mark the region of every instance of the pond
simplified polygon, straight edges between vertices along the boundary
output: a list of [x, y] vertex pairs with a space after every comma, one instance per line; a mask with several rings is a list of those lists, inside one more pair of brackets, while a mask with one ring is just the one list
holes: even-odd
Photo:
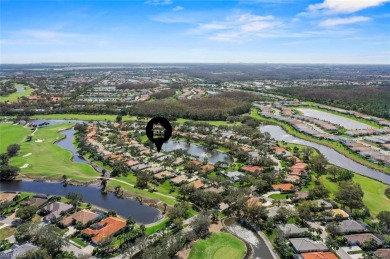
[[366, 129], [372, 127], [368, 125], [345, 117], [340, 116], [330, 113], [313, 109], [307, 108], [298, 108], [297, 110], [301, 111], [304, 115], [310, 117], [330, 122], [331, 123], [336, 124], [342, 126], [347, 129]]
[[309, 141], [298, 138], [291, 135], [287, 133], [284, 129], [279, 126], [271, 125], [261, 126], [260, 129], [261, 132], [269, 132], [272, 138], [279, 141], [284, 141], [288, 143], [291, 143], [303, 145], [315, 148], [321, 153], [323, 154], [326, 159], [328, 159], [329, 163], [333, 164], [351, 171], [356, 173], [362, 175], [372, 178], [387, 184], [390, 184], [390, 176], [377, 170], [372, 169], [366, 166], [360, 164], [350, 159], [331, 148], [326, 146]]
[[143, 224], [148, 224], [156, 222], [162, 218], [162, 215], [160, 211], [152, 207], [146, 205], [142, 205], [136, 200], [126, 198], [122, 199], [116, 198], [114, 194], [112, 193], [103, 194], [98, 187], [88, 186], [75, 186], [69, 185], [65, 187], [60, 183], [35, 182], [29, 181], [14, 181], [10, 182], [0, 182], [0, 191], [14, 191], [27, 192], [46, 195], [47, 194], [52, 195], [65, 196], [70, 192], [80, 193], [83, 197], [83, 201], [89, 203], [106, 210], [114, 210], [121, 216], [125, 218], [132, 216], [136, 222]]
[[17, 91], [15, 92], [25, 92], [25, 88], [23, 87], [16, 87], [16, 89]]
[[254, 254], [253, 253], [253, 258], [258, 259], [266, 259], [275, 258], [270, 251], [264, 240], [256, 233], [242, 226], [233, 218], [230, 218], [226, 220], [225, 219], [224, 223], [227, 229], [236, 236], [244, 240], [252, 246]]
[[209, 163], [214, 164], [218, 162], [225, 162], [229, 164], [233, 163], [234, 161], [232, 157], [228, 154], [217, 150], [208, 150], [205, 148], [195, 144], [183, 141], [171, 140], [163, 144], [162, 149], [162, 150], [167, 151], [172, 151], [176, 150], [181, 149], [185, 150], [189, 154], [195, 157], [199, 157], [199, 160], [203, 161], [207, 158]]

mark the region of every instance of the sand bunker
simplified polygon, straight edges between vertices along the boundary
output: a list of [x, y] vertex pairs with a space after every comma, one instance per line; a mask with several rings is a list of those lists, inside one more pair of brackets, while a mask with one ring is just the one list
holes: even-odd
[[44, 141], [42, 139], [38, 139], [34, 142], [39, 142], [37, 143], [42, 142]]
[[29, 164], [25, 163], [27, 164], [25, 164], [22, 166], [18, 168], [22, 169], [27, 168]]
[[32, 153], [28, 153], [28, 154], [23, 155], [23, 157], [27, 157], [31, 155], [32, 155]]

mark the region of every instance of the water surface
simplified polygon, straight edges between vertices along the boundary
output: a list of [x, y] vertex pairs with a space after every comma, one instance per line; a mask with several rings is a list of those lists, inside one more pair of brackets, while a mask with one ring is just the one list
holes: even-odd
[[326, 146], [309, 141], [298, 138], [291, 135], [287, 133], [284, 129], [279, 126], [271, 125], [261, 126], [260, 129], [261, 132], [269, 132], [272, 138], [279, 141], [284, 141], [288, 143], [291, 143], [303, 145], [315, 148], [321, 153], [323, 154], [326, 159], [328, 159], [329, 163], [333, 164], [351, 171], [361, 175], [367, 176], [371, 178], [375, 179], [387, 184], [390, 184], [390, 176], [377, 170], [372, 169], [366, 166], [362, 165], [343, 155], [331, 148]]
[[35, 182], [27, 181], [13, 181], [9, 182], [0, 182], [0, 191], [16, 191], [27, 192], [46, 195], [47, 194], [52, 195], [65, 196], [70, 192], [80, 193], [83, 197], [83, 201], [89, 203], [106, 210], [114, 210], [121, 216], [125, 218], [132, 216], [137, 223], [146, 224], [154, 223], [162, 218], [161, 212], [155, 208], [145, 205], [140, 205], [139, 202], [129, 198], [120, 199], [116, 198], [114, 194], [112, 193], [103, 194], [98, 187], [86, 186], [75, 186], [69, 185], [65, 187], [60, 183]]
[[205, 148], [195, 144], [183, 141], [171, 140], [163, 144], [162, 149], [162, 150], [167, 151], [173, 151], [178, 149], [182, 149], [186, 151], [191, 155], [199, 158], [199, 160], [203, 161], [207, 158], [209, 163], [214, 164], [218, 162], [225, 162], [229, 164], [234, 162], [233, 158], [228, 154], [217, 150], [208, 150]]
[[334, 124], [337, 124], [347, 129], [363, 129], [372, 128], [369, 125], [344, 117], [330, 113], [313, 109], [307, 108], [298, 108], [297, 110], [301, 111], [304, 115], [310, 117], [330, 122]]

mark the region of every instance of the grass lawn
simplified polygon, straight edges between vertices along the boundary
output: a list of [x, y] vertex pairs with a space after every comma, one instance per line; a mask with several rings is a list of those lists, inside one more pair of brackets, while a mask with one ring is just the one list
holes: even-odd
[[[31, 119], [68, 119], [83, 120], [90, 121], [88, 120], [106, 121], [104, 120], [111, 121], [115, 121], [117, 116], [118, 115], [112, 115], [92, 114], [49, 114], [45, 115], [37, 115], [31, 116]], [[123, 116], [121, 121], [130, 121], [135, 120], [136, 116]]]
[[[138, 194], [142, 196], [157, 200], [159, 200], [169, 205], [174, 205], [176, 202], [176, 200], [169, 197], [164, 196], [156, 192], [150, 192], [147, 190], [139, 189], [127, 184], [121, 182], [115, 181], [109, 181], [107, 186], [115, 187], [119, 185], [124, 190], [128, 191], [132, 193]], [[116, 179], [119, 179], [127, 182], [129, 181], [126, 181], [126, 177], [120, 176], [122, 177], [116, 177]]]
[[290, 195], [289, 194], [281, 193], [279, 194], [273, 194], [268, 197], [274, 199], [276, 200], [285, 199]]
[[[390, 211], [390, 200], [385, 196], [384, 192], [387, 187], [387, 185], [363, 176], [354, 173], [353, 182], [359, 183], [364, 193], [363, 201], [370, 211], [374, 217], [381, 211]], [[327, 189], [331, 192], [330, 197], [334, 199], [334, 193], [339, 190], [338, 184], [331, 181], [325, 176], [321, 176], [320, 180]]]
[[15, 87], [24, 87], [25, 91], [23, 92], [16, 92], [11, 94], [7, 96], [1, 96], [0, 98], [0, 102], [4, 102], [9, 101], [11, 102], [15, 101], [20, 97], [26, 96], [30, 96], [34, 90], [35, 89], [33, 89], [27, 85], [21, 84], [15, 84]]
[[287, 123], [282, 122], [274, 119], [267, 118], [258, 114], [258, 109], [253, 109], [251, 115], [254, 118], [263, 121], [271, 123], [269, 124], [279, 125], [288, 133], [299, 138], [314, 142], [320, 144], [327, 146], [346, 156], [355, 161], [374, 169], [376, 169], [385, 173], [390, 174], [390, 167], [384, 165], [380, 165], [367, 160], [358, 154], [353, 152], [344, 146], [340, 143], [328, 140], [322, 139], [318, 139], [297, 131], [292, 126]]
[[0, 123], [0, 153], [4, 153], [9, 145], [12, 144], [21, 144], [24, 140], [31, 132], [31, 130], [20, 125], [13, 125], [10, 123]]
[[189, 259], [196, 259], [200, 258], [205, 259], [218, 259], [222, 258], [227, 259], [242, 259], [245, 254], [246, 248], [244, 243], [240, 240], [230, 234], [224, 233], [213, 233], [210, 237], [204, 240], [200, 240], [195, 243], [192, 248], [190, 252]]
[[[59, 178], [66, 174], [68, 178], [79, 180], [89, 180], [98, 177], [99, 173], [94, 170], [89, 164], [72, 162], [71, 159], [73, 154], [69, 151], [62, 148], [53, 143], [64, 136], [58, 130], [70, 127], [70, 124], [63, 124], [51, 126], [39, 129], [35, 134], [31, 142], [26, 142], [21, 144], [21, 149], [18, 156], [14, 157], [10, 160], [10, 164], [19, 167], [28, 164], [26, 168], [21, 169], [20, 173], [30, 176], [44, 176], [48, 177]], [[34, 142], [38, 139], [43, 140], [42, 142]], [[30, 152], [30, 156], [22, 157]], [[4, 138], [8, 138], [7, 134]]]
[[160, 222], [156, 224], [154, 224], [148, 227], [146, 227], [146, 235], [150, 235], [157, 232], [158, 231], [163, 229], [167, 227], [167, 224], [169, 220], [169, 218], [167, 218], [165, 219]]
[[87, 243], [83, 240], [79, 238], [75, 237], [74, 237], [70, 239], [72, 240], [72, 241], [82, 247], [85, 247], [89, 244]]
[[16, 230], [16, 228], [10, 227], [5, 227], [1, 229], [0, 230], [0, 240], [4, 240], [9, 237], [15, 234]]

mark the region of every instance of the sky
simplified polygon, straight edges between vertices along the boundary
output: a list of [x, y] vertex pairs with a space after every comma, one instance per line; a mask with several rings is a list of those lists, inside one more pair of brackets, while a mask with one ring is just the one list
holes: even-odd
[[390, 0], [212, 0], [191, 1], [167, 0], [94, 0], [0, 0], [0, 64], [58, 62], [140, 62], [151, 63], [155, 62], [174, 63], [178, 62], [213, 63], [303, 63], [390, 64]]

